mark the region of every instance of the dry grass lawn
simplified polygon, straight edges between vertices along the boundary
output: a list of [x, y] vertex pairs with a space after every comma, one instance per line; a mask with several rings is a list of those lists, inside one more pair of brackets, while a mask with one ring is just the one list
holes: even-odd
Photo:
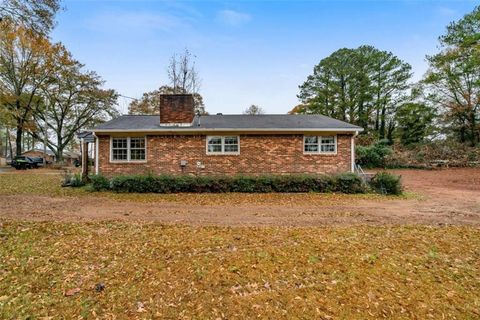
[[[233, 194], [217, 195], [125, 195], [110, 193], [92, 194], [80, 189], [60, 188], [58, 175], [31, 173], [0, 174], [0, 197], [5, 203], [0, 206], [0, 319], [290, 319], [480, 319], [480, 230], [475, 195], [480, 170], [463, 176], [474, 182], [466, 184], [457, 172], [449, 173], [448, 177], [433, 173], [435, 180], [426, 179], [416, 172], [410, 176], [409, 191], [421, 191], [418, 195], [392, 199], [369, 195], [266, 194], [262, 195]], [[248, 211], [278, 213], [272, 220], [284, 218], [282, 225], [251, 226], [227, 225], [213, 221], [215, 225], [175, 223], [175, 218], [188, 215], [195, 217], [201, 209], [206, 216]], [[344, 223], [331, 222], [315, 227], [294, 227], [287, 222], [305, 209], [305, 202], [321, 211], [308, 210], [312, 217], [322, 214], [335, 221], [360, 204], [355, 217]], [[368, 225], [366, 220], [395, 212], [398, 216], [403, 211], [413, 211], [400, 220], [383, 219], [379, 225]], [[169, 225], [140, 218], [150, 210], [160, 219], [161, 215], [173, 214]], [[15, 204], [26, 212], [37, 206], [39, 211], [51, 211], [47, 217], [26, 214], [15, 216]], [[134, 211], [127, 220], [117, 219], [116, 210], [127, 206]], [[87, 214], [99, 202], [98, 215], [116, 204], [114, 210], [98, 219]], [[414, 224], [415, 218], [430, 206], [436, 210], [423, 213], [430, 218]], [[240, 223], [256, 218], [247, 214]], [[438, 187], [436, 175], [446, 182]], [[90, 203], [91, 207], [79, 209], [83, 202]], [[451, 203], [449, 195], [459, 201]], [[234, 216], [219, 221], [229, 222]], [[469, 189], [458, 189], [465, 184]], [[155, 207], [163, 207], [155, 213]]]
[[[475, 319], [480, 317], [480, 265], [480, 233], [478, 229], [463, 227], [434, 228], [424, 227], [278, 228], [246, 228], [163, 226], [158, 224], [116, 223], [55, 223], [5, 222], [1, 230], [0, 318], [7, 319], [52, 317], [70, 319], [79, 318], [212, 318], [302, 318], [306, 319], [359, 318]], [[98, 283], [104, 283], [105, 290], [98, 292], [94, 289]]]

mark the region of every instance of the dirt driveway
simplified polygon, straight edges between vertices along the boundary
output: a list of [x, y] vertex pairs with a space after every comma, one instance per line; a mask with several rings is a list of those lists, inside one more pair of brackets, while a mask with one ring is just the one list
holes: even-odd
[[464, 224], [480, 226], [480, 169], [415, 170], [394, 170], [393, 172], [402, 175], [406, 189], [410, 194], [404, 198], [391, 198], [364, 196], [310, 194], [266, 194], [262, 195], [242, 194], [176, 195], [152, 195], [146, 198], [136, 199], [134, 195], [114, 195], [110, 197], [103, 194], [94, 194], [74, 196], [4, 195], [0, 194], [0, 219], [76, 221], [112, 220], [151, 221], [200, 225], [215, 225], [238, 226], [243, 225], [264, 226], [268, 225], [287, 226], [378, 224], [426, 224], [431, 225]]

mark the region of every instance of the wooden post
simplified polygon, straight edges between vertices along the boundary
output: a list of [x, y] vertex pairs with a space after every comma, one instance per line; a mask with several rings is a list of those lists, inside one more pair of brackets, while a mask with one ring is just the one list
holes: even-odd
[[85, 142], [83, 138], [82, 141], [81, 159], [82, 165], [82, 180], [88, 180], [88, 172], [89, 174], [88, 165], [89, 167], [88, 158], [88, 142]]

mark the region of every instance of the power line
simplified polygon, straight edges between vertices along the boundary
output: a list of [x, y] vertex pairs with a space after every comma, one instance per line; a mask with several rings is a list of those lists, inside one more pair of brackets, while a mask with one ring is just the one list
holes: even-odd
[[133, 100], [137, 100], [139, 99], [127, 96], [120, 94], [119, 93], [119, 97], [127, 98]]

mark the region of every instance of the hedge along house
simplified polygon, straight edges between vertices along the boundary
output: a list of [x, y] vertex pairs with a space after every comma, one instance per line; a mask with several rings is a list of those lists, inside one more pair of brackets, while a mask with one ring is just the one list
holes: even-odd
[[160, 115], [125, 115], [102, 124], [91, 130], [95, 139], [95, 173], [109, 176], [123, 174], [138, 174], [151, 173], [155, 174], [236, 175], [287, 174], [311, 174], [349, 172], [354, 170], [354, 158], [355, 136], [364, 129], [345, 122], [319, 115], [195, 115], [192, 95], [161, 95], [160, 100]]

